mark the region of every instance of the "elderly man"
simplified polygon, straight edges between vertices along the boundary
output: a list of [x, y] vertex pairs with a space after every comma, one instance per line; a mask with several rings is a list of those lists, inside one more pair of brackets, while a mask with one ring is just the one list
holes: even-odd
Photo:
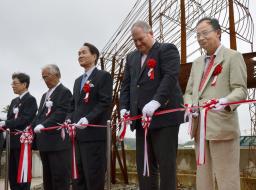
[[[23, 73], [14, 73], [12, 76], [12, 84], [13, 92], [19, 96], [12, 100], [8, 110], [7, 117], [7, 121], [0, 121], [0, 127], [5, 126], [5, 128], [9, 128], [11, 132], [15, 132], [17, 130], [21, 131], [25, 129], [31, 123], [35, 116], [37, 109], [37, 105], [36, 100], [28, 91], [29, 86], [30, 82], [30, 78], [27, 74]], [[10, 145], [9, 174], [10, 188], [13, 190], [30, 190], [30, 183], [17, 183], [17, 176], [19, 163], [20, 151], [20, 135], [12, 135], [10, 141]]]
[[[218, 20], [211, 18], [202, 18], [197, 24], [196, 28], [198, 44], [205, 50], [205, 54], [196, 59], [193, 63], [189, 79], [184, 97], [185, 103], [192, 105], [201, 106], [206, 102], [213, 99], [218, 102], [212, 110], [208, 111], [207, 117], [205, 141], [204, 136], [198, 134], [203, 133], [205, 126], [198, 126], [198, 121], [197, 114], [193, 114], [193, 129], [201, 128], [194, 132], [196, 150], [196, 154], [198, 158], [197, 175], [197, 190], [214, 190], [216, 181], [219, 190], [240, 190], [239, 160], [240, 156], [239, 135], [240, 135], [237, 111], [237, 105], [227, 105], [227, 103], [246, 99], [247, 95], [247, 77], [246, 66], [242, 56], [239, 52], [224, 47], [221, 43], [221, 28]], [[203, 114], [203, 110], [200, 110], [201, 120], [204, 120]], [[205, 145], [205, 152], [200, 148]]]
[[[179, 53], [175, 45], [168, 43], [159, 43], [154, 39], [151, 27], [145, 21], [136, 21], [131, 28], [132, 38], [137, 49], [129, 54], [127, 56], [123, 82], [122, 82], [120, 99], [121, 117], [126, 113], [130, 112], [130, 115], [133, 116], [142, 114], [143, 118], [152, 117], [147, 136], [147, 150], [144, 150], [144, 130], [139, 120], [132, 123], [132, 130], [136, 129], [136, 156], [140, 190], [155, 190], [159, 189], [158, 174], [158, 169], [160, 173], [160, 190], [176, 189], [176, 154], [178, 142], [178, 136], [179, 126], [183, 121], [183, 112], [178, 112], [155, 116], [153, 114], [157, 111], [181, 107], [183, 100], [181, 91], [178, 80], [180, 64], [180, 58]], [[149, 172], [149, 177], [142, 175], [145, 174], [144, 165], [148, 161], [144, 159], [144, 154], [148, 154]]]
[[69, 89], [62, 85], [60, 81], [61, 75], [60, 71], [57, 65], [46, 65], [42, 70], [42, 77], [49, 90], [42, 96], [38, 112], [36, 117], [33, 122], [34, 131], [36, 134], [36, 141], [38, 149], [39, 149], [43, 167], [43, 181], [44, 189], [49, 190], [69, 190], [71, 174], [71, 148], [69, 139], [67, 136], [64, 140], [61, 136], [61, 130], [47, 131], [43, 131], [43, 129], [49, 127], [53, 126], [57, 126], [59, 123], [63, 123], [70, 108], [71, 101], [72, 95]]

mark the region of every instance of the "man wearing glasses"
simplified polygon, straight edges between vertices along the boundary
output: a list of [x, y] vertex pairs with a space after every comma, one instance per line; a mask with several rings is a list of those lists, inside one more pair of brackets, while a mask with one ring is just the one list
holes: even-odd
[[[0, 121], [0, 127], [9, 128], [11, 132], [16, 132], [17, 129], [21, 131], [25, 129], [32, 121], [35, 116], [37, 110], [37, 106], [36, 99], [28, 92], [28, 88], [30, 83], [30, 78], [27, 74], [23, 73], [14, 73], [12, 76], [12, 84], [13, 92], [19, 96], [12, 100], [8, 110], [7, 117], [7, 121]], [[17, 175], [19, 163], [20, 151], [20, 135], [12, 135], [10, 139], [10, 147], [9, 170], [9, 174], [10, 188], [13, 190], [30, 190], [30, 183], [17, 183]]]
[[[215, 190], [215, 180], [219, 190], [240, 190], [240, 175], [239, 167], [240, 151], [239, 138], [240, 134], [237, 111], [237, 105], [227, 105], [227, 103], [246, 99], [247, 95], [247, 76], [246, 67], [242, 55], [238, 52], [224, 47], [221, 43], [221, 28], [218, 20], [211, 18], [203, 18], [198, 22], [196, 27], [198, 44], [205, 50], [205, 55], [201, 56], [194, 61], [192, 67], [184, 98], [185, 103], [192, 105], [201, 106], [209, 100], [215, 99], [218, 103], [207, 114], [207, 118], [206, 125], [198, 125], [204, 118], [202, 109], [200, 109], [200, 116], [194, 113], [192, 126], [195, 132], [192, 136], [195, 138], [196, 152], [198, 162], [197, 171], [197, 190]], [[201, 135], [205, 128], [205, 139]], [[205, 146], [205, 151], [200, 152], [202, 146]]]

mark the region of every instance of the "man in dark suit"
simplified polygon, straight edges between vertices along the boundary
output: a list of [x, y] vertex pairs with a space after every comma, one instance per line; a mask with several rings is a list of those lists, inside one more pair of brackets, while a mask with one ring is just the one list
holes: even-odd
[[165, 190], [176, 189], [176, 154], [178, 142], [178, 136], [179, 126], [183, 119], [184, 112], [177, 112], [156, 116], [152, 115], [157, 111], [181, 107], [183, 101], [178, 79], [180, 64], [180, 60], [179, 53], [175, 45], [168, 43], [159, 43], [154, 40], [151, 27], [145, 21], [138, 21], [131, 27], [132, 38], [137, 50], [127, 55], [124, 77], [121, 88], [120, 102], [121, 110], [121, 118], [126, 112], [130, 111], [130, 115], [133, 116], [142, 114], [143, 118], [152, 117], [147, 137], [149, 166], [150, 177], [143, 176], [144, 158], [144, 130], [139, 119], [132, 123], [132, 130], [136, 129], [136, 156], [140, 190], [155, 190], [159, 189], [158, 174], [158, 169], [160, 174], [160, 189]]
[[[30, 78], [27, 74], [23, 73], [14, 73], [12, 76], [12, 86], [14, 93], [19, 95], [19, 97], [13, 99], [9, 107], [7, 115], [7, 121], [0, 121], [0, 127], [6, 126], [4, 128], [9, 128], [11, 132], [15, 132], [17, 130], [21, 131], [25, 129], [31, 123], [35, 116], [37, 110], [37, 106], [36, 99], [28, 92], [28, 88], [30, 83]], [[9, 174], [10, 188], [13, 190], [30, 190], [30, 183], [17, 183], [17, 176], [19, 163], [20, 151], [20, 135], [11, 135], [10, 142], [10, 147], [9, 170]]]
[[36, 134], [36, 141], [38, 149], [39, 149], [43, 167], [43, 181], [44, 189], [49, 190], [69, 190], [70, 181], [71, 175], [71, 151], [70, 140], [66, 134], [64, 140], [61, 136], [61, 130], [42, 131], [42, 129], [53, 126], [57, 126], [59, 123], [63, 123], [69, 110], [72, 98], [72, 95], [69, 89], [68, 89], [60, 83], [60, 78], [61, 76], [59, 68], [55, 65], [46, 65], [42, 70], [42, 76], [49, 90], [42, 96], [38, 112], [36, 117], [33, 122], [34, 131]]
[[74, 189], [79, 190], [103, 190], [104, 186], [106, 165], [106, 128], [81, 126], [83, 124], [88, 124], [106, 125], [108, 120], [110, 119], [112, 98], [112, 79], [110, 74], [102, 70], [96, 69], [96, 64], [99, 57], [99, 51], [93, 44], [86, 43], [79, 49], [79, 57], [78, 59], [80, 66], [84, 68], [84, 74], [79, 77], [75, 80], [73, 92], [73, 109], [70, 117], [71, 121], [76, 123], [77, 129], [77, 158], [79, 177], [74, 185]]

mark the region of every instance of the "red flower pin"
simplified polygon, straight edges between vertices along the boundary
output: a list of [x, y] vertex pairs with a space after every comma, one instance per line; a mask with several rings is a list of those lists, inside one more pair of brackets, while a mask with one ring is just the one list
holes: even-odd
[[211, 86], [215, 86], [216, 84], [217, 79], [218, 75], [222, 72], [222, 65], [220, 64], [216, 66], [213, 72], [213, 76], [214, 76], [213, 80], [211, 84]]
[[157, 63], [155, 59], [152, 58], [147, 61], [147, 65], [149, 68], [148, 76], [150, 77], [150, 80], [154, 80], [154, 68], [156, 67], [156, 63]]
[[90, 81], [88, 81], [84, 84], [83, 89], [83, 90], [85, 93], [86, 94], [84, 98], [85, 103], [87, 103], [88, 102], [90, 90], [91, 90]]

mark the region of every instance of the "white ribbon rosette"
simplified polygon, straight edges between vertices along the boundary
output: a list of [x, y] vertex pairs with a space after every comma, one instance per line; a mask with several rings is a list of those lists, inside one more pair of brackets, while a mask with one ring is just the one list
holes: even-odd
[[51, 111], [51, 107], [53, 106], [53, 102], [51, 100], [47, 100], [45, 104], [48, 109], [46, 115], [47, 117], [49, 115]]

